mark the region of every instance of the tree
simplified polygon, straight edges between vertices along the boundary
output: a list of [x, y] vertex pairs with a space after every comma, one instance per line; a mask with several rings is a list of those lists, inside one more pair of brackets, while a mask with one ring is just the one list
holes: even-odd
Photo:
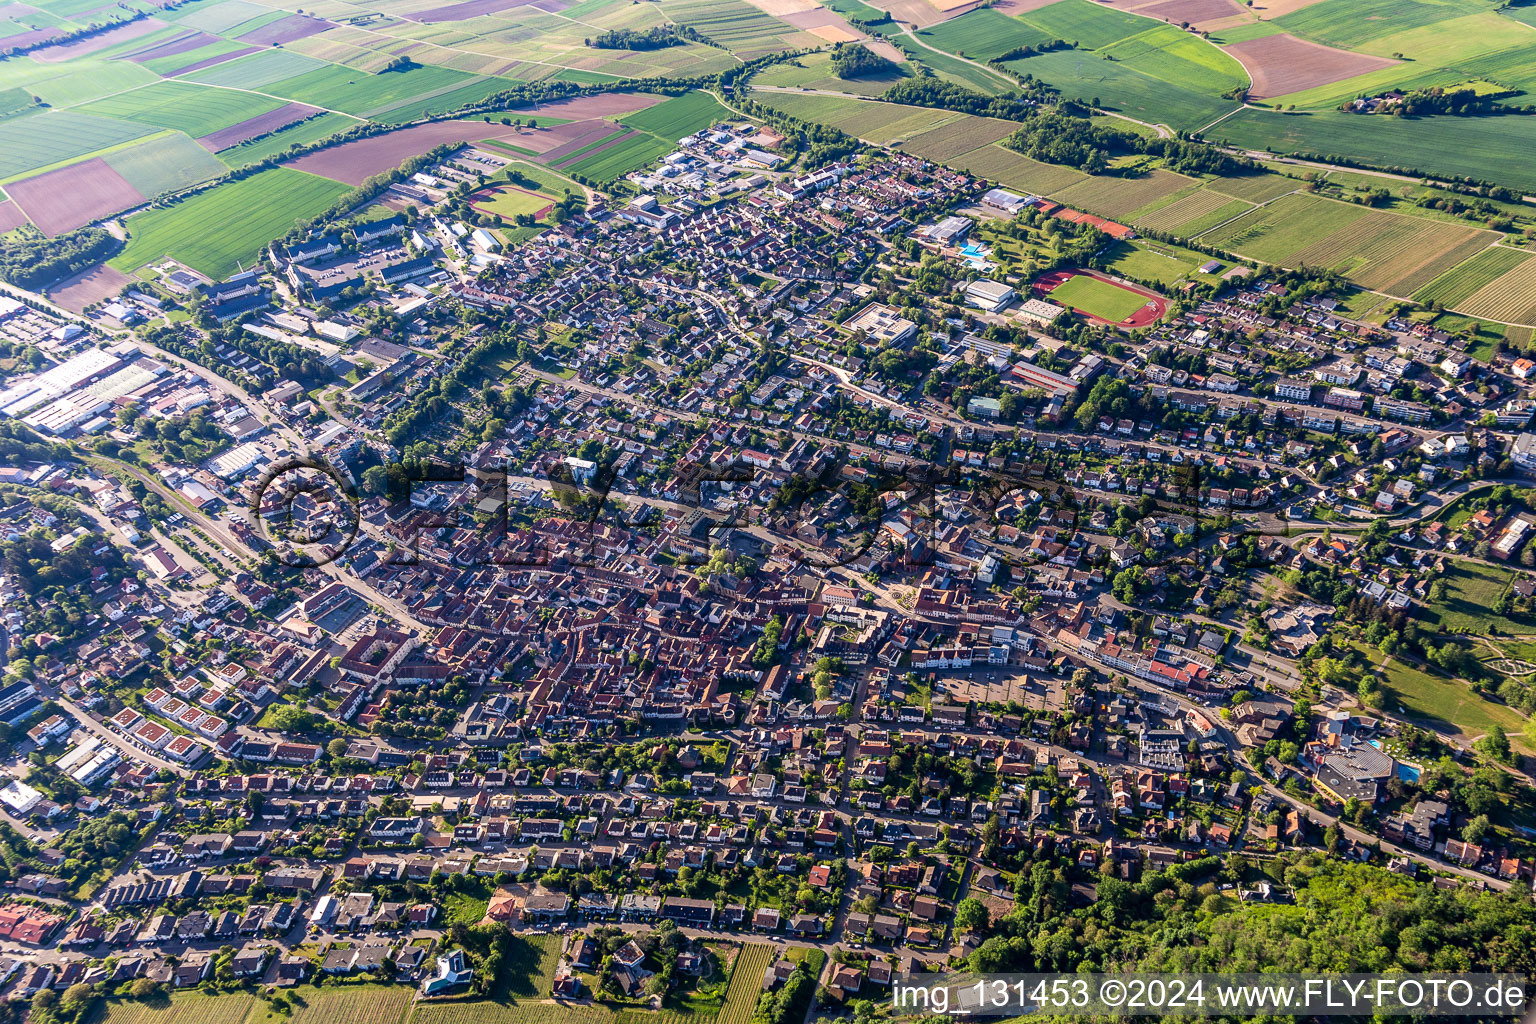
[[1463, 838], [1466, 842], [1476, 845], [1481, 844], [1492, 831], [1492, 823], [1486, 814], [1480, 814], [1470, 819], [1463, 828]]
[[348, 743], [345, 738], [338, 737], [331, 740], [327, 745], [327, 750], [330, 756], [334, 759], [343, 758], [346, 754]]
[[966, 897], [955, 906], [954, 919], [956, 927], [963, 932], [974, 933], [985, 930], [989, 926], [990, 916], [988, 909], [980, 900], [973, 897]]
[[1506, 764], [1513, 763], [1513, 756], [1509, 740], [1505, 730], [1500, 725], [1494, 724], [1488, 734], [1475, 742], [1474, 746], [1477, 751], [1492, 759]]

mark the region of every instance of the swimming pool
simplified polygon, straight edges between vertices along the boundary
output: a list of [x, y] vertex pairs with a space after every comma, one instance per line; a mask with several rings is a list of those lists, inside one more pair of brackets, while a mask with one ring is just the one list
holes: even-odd
[[[1419, 767], [1396, 761], [1396, 775], [1406, 783], [1417, 784], [1420, 777], [1421, 771]], [[1383, 749], [1380, 741], [1373, 739], [1368, 741], [1371, 746], [1379, 750]]]

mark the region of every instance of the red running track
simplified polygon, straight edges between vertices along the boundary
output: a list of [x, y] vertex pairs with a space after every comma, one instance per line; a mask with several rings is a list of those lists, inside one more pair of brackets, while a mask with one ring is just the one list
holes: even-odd
[[1119, 322], [1112, 322], [1077, 309], [1073, 311], [1093, 322], [1107, 325], [1134, 329], [1149, 326], [1166, 314], [1169, 300], [1148, 290], [1113, 279], [1104, 274], [1082, 269], [1052, 271], [1042, 275], [1033, 283], [1032, 289], [1037, 296], [1044, 297], [1072, 278], [1078, 276], [1092, 277], [1146, 299], [1148, 303], [1127, 319]]

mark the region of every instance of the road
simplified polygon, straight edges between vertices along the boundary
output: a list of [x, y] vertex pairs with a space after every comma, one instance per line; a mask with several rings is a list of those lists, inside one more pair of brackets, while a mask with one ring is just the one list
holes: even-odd
[[63, 696], [51, 687], [39, 684], [39, 690], [47, 700], [52, 700], [70, 712], [84, 728], [102, 738], [129, 757], [143, 761], [158, 769], [167, 770], [181, 776], [191, 775], [191, 770], [185, 765], [165, 758], [133, 743], [114, 730], [103, 724], [82, 706]]

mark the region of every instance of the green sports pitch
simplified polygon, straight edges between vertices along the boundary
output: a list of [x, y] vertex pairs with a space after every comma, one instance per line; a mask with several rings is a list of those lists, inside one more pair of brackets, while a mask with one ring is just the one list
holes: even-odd
[[1050, 291], [1047, 297], [1052, 301], [1112, 323], [1123, 322], [1142, 309], [1148, 301], [1145, 297], [1099, 279], [1079, 274], [1062, 283]]

